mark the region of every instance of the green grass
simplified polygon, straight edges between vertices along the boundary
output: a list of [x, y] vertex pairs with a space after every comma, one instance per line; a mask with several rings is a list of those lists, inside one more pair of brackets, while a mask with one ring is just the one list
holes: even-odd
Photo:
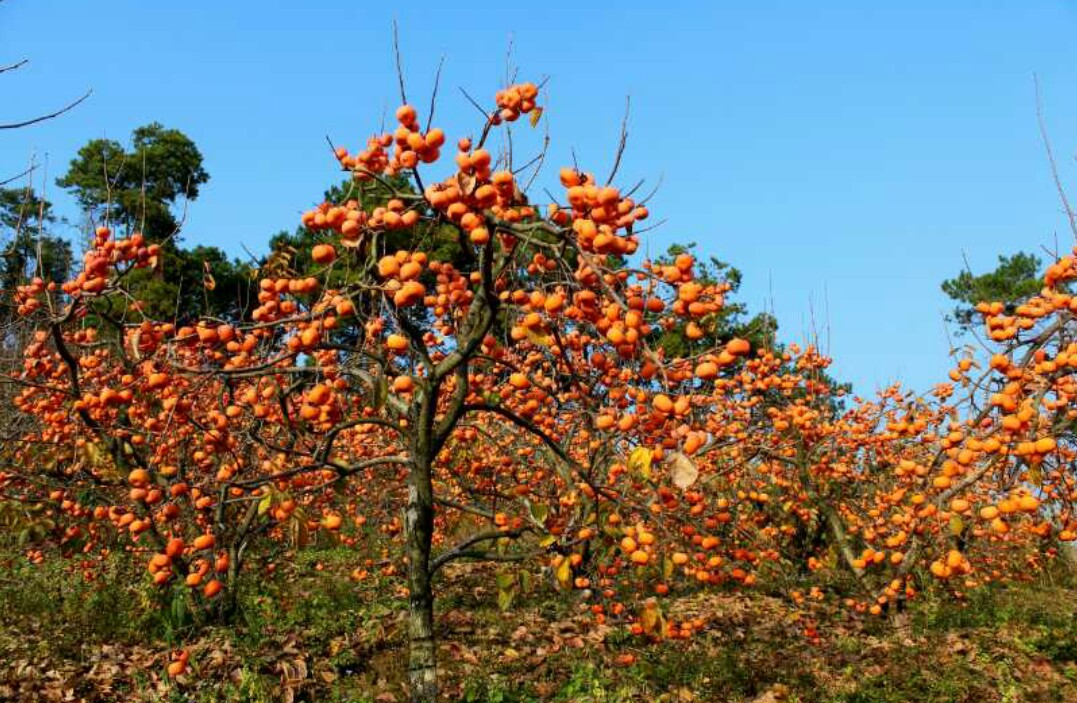
[[[680, 607], [711, 612], [713, 623], [693, 640], [650, 645], [616, 628], [599, 638], [575, 616], [581, 604], [537, 580], [519, 593], [509, 613], [499, 611], [493, 568], [475, 566], [452, 571], [442, 583], [438, 607], [442, 685], [449, 699], [491, 703], [594, 702], [788, 701], [830, 703], [967, 702], [1042, 703], [1077, 700], [1077, 585], [1057, 574], [1037, 582], [975, 591], [962, 605], [943, 595], [923, 596], [910, 604], [911, 641], [883, 620], [858, 618], [841, 609], [828, 610], [819, 644], [806, 641], [786, 602], [767, 594], [701, 593], [681, 599]], [[69, 564], [54, 560], [35, 567], [16, 557], [0, 560], [0, 700], [15, 686], [45, 685], [42, 672], [57, 671], [76, 683], [76, 694], [90, 701], [128, 700], [209, 703], [278, 701], [289, 687], [296, 701], [363, 702], [405, 700], [405, 632], [398, 583], [374, 576], [358, 584], [346, 577], [355, 564], [355, 552], [335, 547], [277, 556], [281, 567], [272, 578], [248, 578], [239, 585], [237, 619], [228, 625], [197, 628], [182, 606], [182, 589], [162, 592], [150, 586], [140, 563], [118, 554], [91, 584], [67, 571]], [[191, 651], [193, 674], [177, 684], [162, 677], [169, 649], [183, 645]], [[628, 652], [637, 657], [630, 666], [616, 666], [613, 660]], [[107, 685], [93, 677], [115, 666]], [[19, 662], [29, 662], [37, 669], [19, 672]]]

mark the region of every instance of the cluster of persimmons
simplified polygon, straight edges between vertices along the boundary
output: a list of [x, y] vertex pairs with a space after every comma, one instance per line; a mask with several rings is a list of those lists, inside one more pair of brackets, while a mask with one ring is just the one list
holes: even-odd
[[[308, 271], [262, 272], [255, 306], [234, 319], [150, 320], [130, 300], [129, 273], [158, 266], [159, 247], [100, 226], [74, 278], [60, 287], [30, 280], [15, 292], [31, 338], [9, 380], [22, 386], [15, 405], [30, 421], [8, 445], [0, 483], [2, 498], [44, 504], [57, 527], [43, 548], [67, 555], [88, 580], [112, 550], [138, 553], [157, 589], [182, 591], [204, 612], [220, 611], [269, 546], [323, 530], [355, 548], [356, 579], [379, 571], [409, 592], [415, 610], [440, 567], [457, 560], [492, 560], [507, 572], [545, 568], [556, 585], [583, 598], [588, 616], [653, 639], [691, 637], [707, 620], [665, 611], [663, 596], [688, 589], [789, 583], [793, 601], [817, 598], [843, 575], [842, 599], [860, 611], [891, 612], [926, 587], [943, 587], [957, 594], [992, 581], [1026, 577], [1077, 536], [1072, 441], [1077, 353], [1068, 283], [1077, 277], [1075, 259], [1065, 256], [1048, 270], [1041, 295], [1013, 309], [996, 302], [981, 305], [991, 356], [958, 358], [949, 380], [920, 396], [893, 386], [870, 399], [846, 397], [825, 374], [830, 361], [813, 347], [757, 345], [712, 334], [729, 286], [700, 278], [692, 255], [634, 263], [648, 209], [631, 194], [576, 168], [562, 168], [558, 200], [540, 208], [530, 203], [508, 149], [495, 150], [490, 138], [525, 114], [540, 115], [537, 86], [526, 82], [499, 91], [479, 138], [459, 138], [452, 164], [437, 174], [447, 136], [403, 105], [394, 131], [374, 135], [358, 153], [339, 148], [335, 156], [356, 184], [352, 198], [312, 208], [301, 220], [317, 237]], [[684, 335], [694, 352], [674, 358], [658, 342], [664, 335]], [[440, 258], [426, 248], [432, 237], [449, 238], [454, 255]], [[168, 671], [181, 674], [188, 660], [178, 656]]]

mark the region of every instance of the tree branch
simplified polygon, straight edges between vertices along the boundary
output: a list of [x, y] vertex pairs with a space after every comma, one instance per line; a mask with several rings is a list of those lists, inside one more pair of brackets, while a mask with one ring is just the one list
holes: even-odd
[[10, 130], [25, 127], [55, 118], [69, 111], [87, 99], [92, 95], [93, 91], [91, 88], [81, 97], [59, 110], [49, 114], [17, 123], [0, 124], [0, 130]]
[[[531, 531], [531, 528], [521, 528], [517, 530], [495, 530], [480, 533], [469, 538], [443, 553], [432, 560], [430, 570], [431, 574], [435, 573], [443, 566], [453, 560], [474, 554], [468, 551], [470, 547], [483, 542], [504, 538], [517, 538], [527, 532]], [[486, 553], [481, 553], [483, 558], [489, 558]], [[523, 556], [518, 556], [515, 560], [521, 560]], [[496, 555], [500, 557], [506, 555]]]

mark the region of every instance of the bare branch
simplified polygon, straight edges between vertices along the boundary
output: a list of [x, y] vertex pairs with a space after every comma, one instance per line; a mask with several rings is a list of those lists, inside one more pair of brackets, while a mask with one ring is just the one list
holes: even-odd
[[609, 175], [606, 181], [606, 185], [609, 185], [614, 179], [619, 168], [621, 161], [627, 142], [627, 124], [630, 112], [630, 107], [631, 103], [630, 96], [626, 96], [626, 102], [625, 113], [622, 121], [619, 142], [613, 166]]
[[10, 65], [0, 67], [0, 74], [11, 71], [17, 70], [28, 63], [28, 59], [24, 59], [22, 60]]
[[[430, 569], [432, 574], [450, 561], [467, 556], [476, 556], [467, 549], [479, 543], [506, 538], [516, 539], [526, 532], [530, 532], [530, 528], [522, 528], [515, 530], [495, 530], [479, 533], [463, 541], [432, 560]], [[495, 559], [487, 553], [482, 553], [478, 558]]]
[[402, 104], [407, 104], [407, 102], [400, 50], [399, 46], [398, 25], [394, 18], [392, 23], [393, 37], [393, 44], [397, 76]]
[[480, 113], [484, 118], [484, 119], [488, 119], [489, 117], [486, 111], [482, 107], [463, 87], [457, 87], [460, 91], [465, 97]]
[[435, 76], [435, 79], [430, 101], [430, 105], [427, 118], [427, 123], [425, 131], [429, 131], [432, 127], [436, 104], [436, 101], [439, 90], [441, 74], [445, 59], [443, 55], [439, 60], [439, 62]]
[[1053, 179], [1062, 204], [1067, 215], [1072, 234], [1077, 238], [1077, 217], [1070, 205], [1060, 178], [1047, 130], [1043, 113], [1039, 82], [1037, 74], [1033, 74], [1035, 92], [1036, 110], [1037, 121], [1049, 163]]
[[94, 91], [91, 88], [81, 97], [59, 110], [49, 114], [17, 123], [0, 124], [0, 130], [8, 130], [21, 128], [35, 124], [55, 118], [69, 111], [90, 97]]
[[664, 177], [663, 175], [660, 175], [656, 184], [647, 195], [640, 199], [639, 204], [643, 205], [647, 203], [660, 189], [663, 183]]
[[5, 186], [23, 177], [31, 174], [37, 167], [36, 165], [31, 165], [29, 168], [18, 174], [0, 182], [0, 187]]

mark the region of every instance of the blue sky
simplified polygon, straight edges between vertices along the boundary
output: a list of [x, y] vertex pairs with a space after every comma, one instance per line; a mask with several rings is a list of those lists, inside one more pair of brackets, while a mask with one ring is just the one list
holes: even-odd
[[[999, 253], [1072, 245], [1036, 128], [1033, 73], [1040, 78], [1046, 116], [1064, 180], [1077, 185], [1077, 2], [836, 2], [559, 2], [486, 4], [233, 1], [7, 0], [0, 5], [0, 64], [31, 58], [25, 70], [0, 77], [0, 122], [28, 117], [93, 88], [93, 98], [60, 120], [0, 135], [0, 174], [15, 174], [36, 154], [54, 178], [87, 139], [104, 136], [125, 141], [133, 127], [155, 120], [189, 133], [202, 150], [212, 179], [188, 213], [185, 241], [260, 252], [271, 233], [290, 228], [337, 175], [323, 138], [357, 147], [398, 103], [389, 23], [399, 21], [410, 100], [425, 111], [438, 59], [446, 57], [436, 121], [453, 138], [477, 130], [476, 115], [456, 87], [488, 100], [503, 81], [509, 40], [521, 79], [549, 77], [546, 115], [553, 140], [547, 184], [575, 150], [583, 168], [609, 172], [626, 94], [632, 97], [629, 146], [620, 170], [622, 183], [664, 178], [651, 210], [665, 224], [648, 235], [652, 252], [686, 240], [739, 267], [746, 277], [740, 298], [754, 309], [774, 307], [786, 341], [802, 341], [815, 324], [836, 360], [835, 371], [865, 393], [898, 378], [919, 389], [945, 378], [948, 344], [942, 317], [948, 306], [938, 284], [969, 261], [975, 271], [990, 268]], [[536, 148], [540, 134], [522, 128], [517, 149]], [[71, 217], [78, 214], [50, 182], [52, 194]]]

